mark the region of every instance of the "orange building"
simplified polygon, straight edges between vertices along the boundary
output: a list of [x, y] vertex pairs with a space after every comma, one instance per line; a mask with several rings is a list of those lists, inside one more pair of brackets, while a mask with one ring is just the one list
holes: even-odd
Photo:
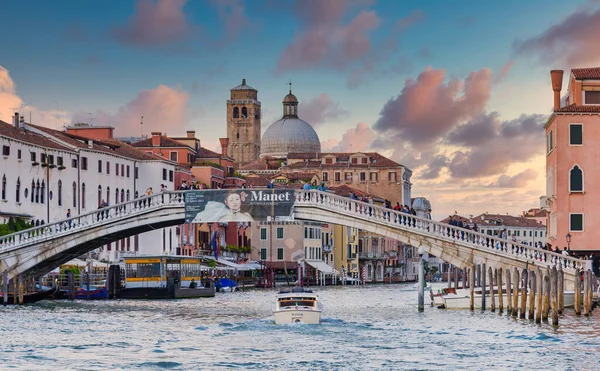
[[572, 69], [568, 79], [568, 91], [566, 104], [561, 107], [561, 94], [563, 78], [563, 70], [551, 70], [552, 88], [554, 92], [554, 110], [545, 125], [547, 146], [546, 169], [546, 195], [542, 200], [542, 206], [549, 208], [548, 231], [548, 242], [558, 247], [570, 246], [572, 252], [589, 254], [600, 250], [596, 242], [600, 239], [600, 229], [596, 227], [600, 222], [600, 195], [596, 195], [595, 190], [600, 181], [600, 172], [598, 172], [598, 160], [600, 156], [600, 67]]

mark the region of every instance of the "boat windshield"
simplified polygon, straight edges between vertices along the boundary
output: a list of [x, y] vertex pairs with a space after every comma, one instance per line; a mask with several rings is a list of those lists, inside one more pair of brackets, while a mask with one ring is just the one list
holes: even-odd
[[309, 307], [313, 307], [315, 303], [315, 301], [314, 300], [306, 299], [296, 299], [290, 298], [292, 299], [284, 299], [280, 300], [280, 307], [302, 306]]

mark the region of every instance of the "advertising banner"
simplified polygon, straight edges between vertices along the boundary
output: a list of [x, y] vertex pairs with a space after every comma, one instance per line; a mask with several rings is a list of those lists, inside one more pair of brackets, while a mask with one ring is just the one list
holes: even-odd
[[265, 189], [261, 190], [243, 189], [233, 189], [231, 190], [193, 190], [185, 192], [185, 218], [187, 223], [232, 222], [275, 221], [293, 221], [294, 190], [285, 190]]

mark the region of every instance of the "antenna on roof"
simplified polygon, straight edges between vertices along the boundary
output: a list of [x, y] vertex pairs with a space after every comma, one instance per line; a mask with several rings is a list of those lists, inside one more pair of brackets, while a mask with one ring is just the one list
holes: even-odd
[[141, 124], [140, 122], [141, 126], [141, 137], [143, 137], [143, 114], [141, 117]]
[[288, 83], [289, 87], [289, 92], [291, 95], [291, 89], [292, 85], [291, 78]]

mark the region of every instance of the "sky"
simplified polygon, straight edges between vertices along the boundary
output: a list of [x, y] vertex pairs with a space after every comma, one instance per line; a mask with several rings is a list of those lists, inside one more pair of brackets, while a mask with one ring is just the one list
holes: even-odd
[[147, 135], [154, 130], [178, 137], [193, 129], [204, 147], [217, 151], [219, 137], [226, 136], [226, 103], [230, 90], [243, 80], [258, 90], [263, 111], [262, 130], [283, 115], [281, 101], [291, 87], [300, 102], [299, 115], [316, 129], [324, 151], [378, 151], [412, 170], [412, 195], [429, 198], [435, 220], [456, 213], [466, 216], [487, 213], [519, 215], [522, 211], [539, 206], [539, 197], [545, 194], [545, 124], [553, 105], [549, 70], [600, 66], [600, 0], [465, 1], [353, 0], [195, 0], [84, 1], [0, 0], [3, 16], [0, 31], [0, 120], [8, 122], [16, 109], [32, 123], [58, 129], [77, 122], [114, 126], [116, 137]]

